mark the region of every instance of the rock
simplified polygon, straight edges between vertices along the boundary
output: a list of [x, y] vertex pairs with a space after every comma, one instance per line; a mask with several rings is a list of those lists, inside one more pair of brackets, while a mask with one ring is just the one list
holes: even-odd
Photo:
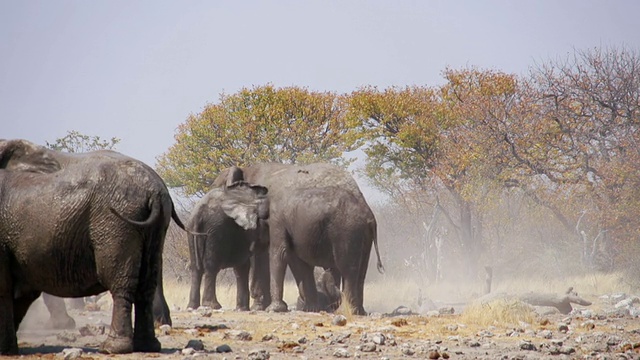
[[531, 351], [537, 351], [537, 349], [535, 345], [529, 341], [521, 341], [519, 345], [520, 350]]
[[451, 315], [455, 313], [455, 309], [452, 307], [443, 307], [438, 309], [438, 313], [444, 315]]
[[342, 348], [338, 348], [333, 352], [333, 356], [335, 357], [342, 358], [347, 358], [351, 357], [351, 355], [348, 351], [347, 349]]
[[375, 344], [371, 342], [370, 343], [366, 343], [360, 346], [360, 351], [365, 352], [375, 352], [377, 348]]
[[185, 345], [185, 349], [190, 348], [195, 350], [196, 351], [200, 351], [204, 350], [204, 345], [202, 341], [203, 340], [199, 340], [195, 339], [197, 340], [189, 340], [186, 346]]
[[213, 309], [211, 307], [205, 306], [201, 306], [195, 311], [199, 316], [204, 317], [211, 317], [213, 313]]
[[415, 350], [409, 347], [402, 347], [401, 351], [403, 355], [411, 356], [415, 354]]
[[404, 306], [399, 306], [391, 312], [391, 316], [409, 315], [413, 314], [412, 310], [408, 307]]
[[247, 341], [251, 341], [252, 337], [250, 333], [246, 331], [242, 330], [231, 330], [226, 332], [223, 338], [231, 339], [234, 340]]
[[248, 359], [251, 360], [266, 360], [270, 358], [271, 356], [267, 350], [252, 350], [249, 354]]
[[431, 350], [430, 352], [429, 350], [428, 357], [430, 359], [438, 359], [442, 356], [441, 355], [437, 350]]
[[218, 353], [225, 353], [232, 352], [232, 350], [230, 346], [226, 344], [224, 344], [217, 347], [216, 347], [215, 351]]
[[545, 339], [551, 339], [553, 336], [552, 332], [549, 330], [542, 330], [536, 335], [538, 336]]
[[81, 358], [83, 354], [83, 350], [79, 348], [67, 348], [62, 350], [62, 357], [66, 360], [71, 360]]
[[189, 347], [182, 349], [181, 352], [182, 355], [191, 355], [195, 354], [196, 350], [190, 347]]
[[558, 327], [558, 331], [563, 332], [561, 333], [565, 333], [569, 331], [569, 327], [565, 324], [559, 324]]
[[172, 329], [170, 325], [166, 324], [162, 325], [159, 328], [160, 335], [169, 335]]
[[78, 329], [81, 336], [89, 336], [104, 335], [106, 330], [106, 325], [93, 325], [89, 324], [87, 325], [82, 327]]
[[385, 341], [386, 339], [385, 335], [381, 333], [377, 333], [377, 334], [372, 335], [371, 339], [374, 344], [381, 345], [385, 345]]
[[345, 316], [343, 315], [337, 315], [333, 318], [332, 323], [332, 325], [337, 326], [344, 326], [347, 324], [347, 320]]

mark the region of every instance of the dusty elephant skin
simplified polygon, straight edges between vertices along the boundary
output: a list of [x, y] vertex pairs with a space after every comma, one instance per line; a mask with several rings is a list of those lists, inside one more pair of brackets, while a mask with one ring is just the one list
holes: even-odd
[[[0, 140], [0, 354], [14, 354], [18, 352], [16, 331], [31, 303], [43, 292], [62, 297], [74, 297], [94, 295], [109, 290], [114, 301], [110, 333], [100, 349], [108, 353], [126, 353], [134, 351], [159, 351], [161, 346], [154, 333], [153, 304], [155, 295], [159, 306], [168, 318], [168, 309], [162, 293], [161, 276], [162, 249], [167, 228], [172, 217], [182, 227], [165, 184], [153, 170], [141, 162], [112, 151], [100, 151], [78, 154], [70, 154], [54, 151], [23, 140]], [[135, 304], [135, 326], [132, 326], [132, 308]]]
[[[202, 305], [218, 309], [222, 308], [216, 296], [216, 278], [220, 270], [231, 267], [234, 269], [237, 285], [237, 293], [236, 310], [249, 310], [249, 287], [250, 255], [257, 252], [266, 253], [266, 245], [259, 243], [260, 222], [268, 218], [268, 207], [267, 188], [231, 179], [225, 187], [211, 189], [195, 206], [187, 225], [195, 234], [188, 234], [190, 260], [191, 282], [188, 308], [195, 309], [200, 306], [200, 289], [204, 274], [204, 288], [202, 298]], [[254, 272], [252, 280], [263, 286], [268, 286], [269, 270], [266, 266], [262, 270]], [[263, 298], [256, 302], [254, 299], [254, 308], [264, 310]], [[268, 288], [261, 291], [268, 294]], [[257, 277], [263, 277], [259, 282]]]
[[286, 266], [290, 266], [305, 302], [305, 310], [318, 311], [317, 292], [312, 267], [319, 266], [334, 271], [342, 281], [342, 288], [353, 312], [361, 315], [366, 314], [363, 305], [363, 289], [371, 248], [374, 244], [378, 258], [378, 271], [383, 270], [377, 250], [377, 226], [375, 218], [353, 178], [343, 169], [334, 165], [322, 163], [311, 164], [302, 166], [268, 163], [224, 170], [213, 185], [222, 186], [229, 177], [240, 178], [250, 183], [264, 185], [269, 189], [270, 208], [269, 231], [269, 263], [271, 278], [271, 305], [266, 309], [277, 312], [287, 311], [288, 307], [283, 298], [283, 284]]

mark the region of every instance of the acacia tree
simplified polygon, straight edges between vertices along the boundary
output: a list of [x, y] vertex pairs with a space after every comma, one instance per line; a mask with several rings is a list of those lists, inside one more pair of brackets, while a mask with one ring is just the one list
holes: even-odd
[[476, 270], [481, 237], [481, 220], [475, 208], [492, 187], [491, 182], [499, 180], [503, 169], [508, 169], [509, 162], [503, 142], [494, 136], [493, 127], [498, 126], [489, 112], [501, 113], [510, 111], [518, 83], [514, 76], [494, 71], [483, 71], [472, 69], [455, 71], [449, 69], [444, 72], [447, 83], [439, 88], [420, 87], [392, 88], [381, 91], [370, 87], [354, 92], [351, 96], [350, 116], [357, 118], [368, 128], [370, 142], [365, 151], [368, 156], [366, 172], [382, 189], [395, 195], [414, 197], [416, 193], [428, 194], [434, 201], [437, 211], [442, 211], [452, 227], [466, 260], [467, 274], [472, 275]]
[[346, 105], [344, 97], [331, 92], [317, 92], [298, 87], [275, 88], [272, 84], [243, 89], [232, 95], [221, 95], [218, 103], [207, 105], [202, 112], [189, 116], [185, 123], [180, 125], [175, 136], [176, 143], [158, 159], [158, 171], [171, 187], [180, 187], [186, 195], [205, 194], [221, 169], [234, 165], [242, 166], [257, 162], [306, 163], [317, 161], [329, 161], [340, 162], [343, 152], [352, 150], [358, 147], [359, 132], [355, 122], [348, 122], [344, 114]]
[[532, 70], [528, 90], [534, 106], [533, 111], [519, 120], [519, 130], [504, 138], [521, 171], [520, 185], [539, 203], [552, 210], [556, 217], [582, 246], [582, 261], [592, 267], [599, 248], [607, 242], [611, 250], [613, 242], [638, 238], [638, 229], [633, 225], [640, 214], [640, 146], [640, 56], [631, 50], [614, 48], [577, 51], [564, 61], [549, 61]]
[[74, 130], [70, 130], [64, 137], [56, 139], [53, 143], [46, 142], [46, 146], [54, 150], [63, 151], [71, 153], [76, 153], [107, 149], [108, 150], [113, 150], [117, 144], [122, 140], [113, 136], [110, 140], [104, 140], [97, 136], [92, 136], [86, 135]]

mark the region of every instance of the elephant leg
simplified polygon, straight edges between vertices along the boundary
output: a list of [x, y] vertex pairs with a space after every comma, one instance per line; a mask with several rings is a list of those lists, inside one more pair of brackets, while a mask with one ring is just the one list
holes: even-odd
[[369, 246], [364, 246], [362, 257], [358, 274], [356, 290], [356, 294], [354, 298], [354, 303], [357, 307], [354, 308], [354, 314], [359, 315], [368, 315], [363, 306], [364, 300], [364, 286], [366, 275], [368, 268], [371, 250], [371, 243], [369, 243]]
[[249, 311], [249, 280], [250, 262], [246, 261], [244, 264], [234, 267], [234, 271], [236, 279], [236, 286], [237, 290], [236, 295], [236, 311]]
[[50, 317], [46, 325], [47, 328], [54, 329], [73, 329], [76, 325], [74, 319], [68, 315], [65, 304], [64, 299], [57, 297], [51, 295], [46, 293], [42, 294], [43, 301], [48, 310], [50, 314]]
[[188, 304], [187, 309], [197, 309], [200, 305], [200, 290], [202, 279], [203, 273], [201, 270], [197, 270], [193, 265], [191, 272], [191, 280], [189, 300]]
[[158, 311], [159, 322], [167, 324], [171, 323], [168, 306], [164, 298], [162, 284], [162, 250], [165, 233], [161, 228], [151, 236], [147, 252], [142, 254], [138, 284], [135, 294], [135, 304], [134, 302], [135, 320], [133, 338], [133, 351], [140, 352], [161, 352], [161, 345], [154, 332], [154, 311]]
[[9, 267], [10, 262], [9, 257], [0, 245], [0, 355], [17, 355], [18, 351], [17, 338], [16, 333], [19, 323], [14, 318], [14, 296], [13, 281], [11, 277], [11, 273]]
[[262, 253], [251, 256], [250, 277], [250, 291], [253, 302], [250, 310], [264, 310], [271, 304], [270, 281], [269, 256], [267, 251], [262, 252]]
[[160, 325], [164, 325], [166, 324], [171, 326], [172, 324], [169, 307], [167, 303], [164, 295], [163, 280], [162, 271], [163, 267], [162, 262], [162, 255], [160, 255], [159, 263], [157, 266], [156, 285], [153, 297], [152, 309], [153, 323]]
[[[111, 293], [113, 299], [112, 320], [109, 335], [100, 348], [100, 352], [114, 354], [131, 353], [134, 349], [132, 318], [132, 311], [133, 303], [138, 296], [138, 283], [147, 279], [147, 276], [141, 277], [142, 251], [143, 245], [139, 243], [139, 247], [133, 246], [115, 246], [118, 250], [113, 250], [113, 245], [109, 253], [96, 253], [98, 275], [99, 279]], [[95, 239], [94, 242], [103, 243], [127, 243], [143, 242], [138, 232], [129, 235], [123, 234], [121, 238], [113, 238]], [[118, 261], [110, 261], [106, 259], [118, 259]], [[150, 324], [153, 332], [153, 323]]]
[[286, 270], [287, 262], [286, 234], [285, 230], [275, 226], [270, 226], [270, 239], [271, 243], [269, 247], [270, 272], [271, 274], [270, 285], [271, 297], [272, 303], [267, 307], [267, 311], [280, 312], [284, 312], [288, 311], [288, 307], [286, 303], [283, 299], [284, 285], [284, 279]]
[[297, 284], [300, 295], [304, 302], [304, 307], [298, 310], [313, 312], [319, 311], [318, 300], [318, 295], [313, 272], [315, 267], [306, 263], [293, 253], [288, 258], [288, 262]]
[[217, 277], [219, 270], [215, 269], [214, 271], [205, 270], [204, 275], [204, 286], [202, 300], [202, 305], [211, 307], [213, 309], [219, 309], [222, 307], [218, 301], [216, 293], [216, 287]]

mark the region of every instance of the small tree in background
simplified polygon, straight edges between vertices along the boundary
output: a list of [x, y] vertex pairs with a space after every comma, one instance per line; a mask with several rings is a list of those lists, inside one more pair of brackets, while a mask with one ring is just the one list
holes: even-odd
[[98, 150], [114, 150], [116, 145], [122, 140], [113, 136], [110, 140], [104, 140], [97, 136], [92, 136], [86, 135], [74, 130], [67, 131], [67, 135], [61, 138], [56, 139], [54, 143], [46, 142], [46, 146], [54, 150], [63, 151], [71, 153], [79, 153]]

